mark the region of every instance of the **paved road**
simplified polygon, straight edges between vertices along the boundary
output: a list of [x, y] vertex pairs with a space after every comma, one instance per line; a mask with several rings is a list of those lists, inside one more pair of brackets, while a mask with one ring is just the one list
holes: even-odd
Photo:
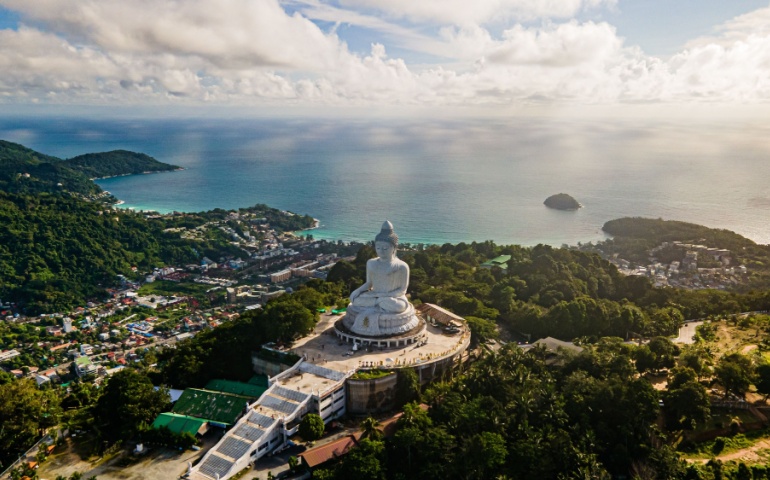
[[673, 343], [688, 344], [694, 343], [693, 338], [696, 332], [696, 327], [702, 325], [705, 321], [689, 321], [684, 326], [679, 329], [679, 334], [677, 338], [673, 339]]

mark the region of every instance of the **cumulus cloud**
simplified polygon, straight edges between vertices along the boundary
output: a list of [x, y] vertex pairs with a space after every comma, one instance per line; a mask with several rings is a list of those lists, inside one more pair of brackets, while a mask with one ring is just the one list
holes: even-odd
[[324, 34], [316, 25], [300, 15], [288, 15], [275, 0], [252, 1], [248, 0], [170, 0], [162, 2], [154, 0], [81, 0], [74, 2], [59, 0], [3, 0], [0, 4], [22, 14], [27, 21], [35, 22], [78, 42], [91, 44], [110, 52], [144, 54], [162, 52], [172, 55], [198, 57], [223, 68], [237, 68], [256, 65], [292, 69], [323, 69], [335, 65], [341, 55], [346, 55], [346, 49], [336, 36]]
[[737, 17], [716, 28], [717, 35], [698, 38], [688, 43], [683, 51], [673, 57], [669, 64], [674, 79], [668, 86], [672, 95], [682, 98], [694, 97], [712, 99], [728, 98], [741, 101], [762, 100], [770, 100], [770, 6]]
[[[524, 18], [569, 16], [578, 10], [612, 3], [604, 0], [482, 0], [477, 3], [453, 2], [349, 0], [337, 7], [314, 0], [291, 0], [297, 11], [289, 14], [277, 0], [80, 0], [74, 3], [66, 0], [0, 0], [0, 5], [19, 13], [24, 23], [18, 30], [0, 29], [0, 102], [30, 101], [153, 104], [173, 102], [251, 105], [512, 105], [569, 102], [581, 103], [750, 102], [770, 100], [770, 7], [742, 16], [719, 27], [713, 37], [699, 39], [666, 61], [627, 45], [609, 23], [571, 20], [545, 20], [536, 25], [513, 23], [499, 31], [483, 25], [498, 11]], [[417, 66], [389, 55], [387, 42], [375, 41], [367, 53], [352, 52], [333, 28], [325, 31], [309, 19], [350, 21], [359, 26], [404, 39], [403, 45], [430, 39], [428, 50], [448, 57], [448, 62]], [[411, 29], [359, 11], [345, 9], [352, 7], [384, 11], [436, 23], [430, 29]], [[456, 21], [464, 14], [468, 22]]]

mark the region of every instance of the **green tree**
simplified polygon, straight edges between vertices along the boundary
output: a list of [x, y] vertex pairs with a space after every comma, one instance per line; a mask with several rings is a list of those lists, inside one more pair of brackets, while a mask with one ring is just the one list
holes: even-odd
[[395, 404], [397, 408], [399, 408], [412, 401], [420, 399], [420, 385], [418, 375], [410, 368], [404, 368], [397, 370], [397, 376], [395, 396]]
[[669, 382], [667, 389], [663, 394], [667, 424], [672, 429], [685, 429], [690, 430], [695, 429], [697, 425], [705, 423], [710, 417], [710, 401], [706, 388], [697, 381], [697, 375], [692, 369], [685, 367], [676, 367], [672, 372], [672, 378]]
[[684, 348], [678, 359], [679, 366], [692, 369], [696, 374], [699, 379], [708, 375], [710, 371], [710, 367], [713, 363], [713, 359], [711, 355], [707, 350], [700, 346], [692, 345]]
[[293, 295], [285, 300], [279, 299], [276, 301], [269, 302], [260, 315], [263, 319], [268, 329], [268, 336], [273, 339], [288, 343], [303, 335], [308, 333], [314, 327], [316, 318], [315, 310], [310, 310], [299, 301], [292, 299]]
[[370, 439], [363, 439], [356, 448], [353, 448], [344, 458], [339, 468], [337, 478], [344, 479], [353, 479], [384, 480], [386, 477], [386, 472], [384, 466], [384, 442]]
[[657, 336], [651, 339], [648, 345], [651, 351], [655, 355], [656, 361], [655, 369], [672, 368], [675, 364], [675, 358], [679, 353], [679, 349], [669, 338]]
[[496, 325], [493, 321], [471, 316], [465, 317], [465, 319], [471, 332], [473, 346], [491, 339], [495, 339], [499, 338], [499, 333]]
[[152, 383], [148, 377], [131, 369], [124, 369], [114, 375], [109, 379], [104, 387], [104, 391], [94, 407], [94, 414], [95, 426], [106, 440], [112, 441], [129, 439], [150, 425], [158, 415], [170, 406], [170, 398], [168, 392], [165, 388], [155, 390]]
[[744, 462], [740, 462], [734, 477], [737, 480], [752, 480], [754, 477], [750, 469]]
[[42, 433], [43, 429], [56, 425], [61, 414], [60, 401], [53, 390], [39, 390], [32, 379], [22, 379], [0, 385], [0, 463], [6, 466], [15, 459], [18, 454], [31, 446]]
[[656, 356], [647, 345], [641, 345], [635, 350], [634, 355], [636, 369], [640, 373], [651, 371], [656, 367]]
[[756, 373], [754, 383], [758, 393], [763, 394], [766, 402], [770, 394], [770, 363], [760, 363], [756, 368]]
[[460, 452], [463, 475], [461, 476], [466, 479], [476, 479], [483, 480], [489, 478], [494, 478], [496, 471], [504, 464], [508, 454], [505, 441], [501, 435], [493, 432], [483, 432], [466, 439], [461, 447]]
[[362, 438], [371, 438], [376, 440], [381, 438], [382, 434], [378, 428], [380, 424], [377, 420], [371, 417], [367, 417], [361, 424], [360, 429], [363, 433], [362, 434]]
[[305, 415], [300, 423], [298, 432], [304, 441], [314, 441], [318, 439], [323, 435], [325, 427], [323, 420], [319, 415], [313, 413], [309, 413]]
[[718, 381], [725, 389], [725, 393], [732, 393], [739, 397], [743, 398], [751, 384], [753, 373], [751, 359], [743, 354], [736, 353], [721, 357], [715, 368], [714, 373]]

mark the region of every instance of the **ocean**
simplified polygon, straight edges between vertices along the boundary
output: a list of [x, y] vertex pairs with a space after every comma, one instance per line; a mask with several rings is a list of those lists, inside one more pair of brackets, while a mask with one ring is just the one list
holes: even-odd
[[[321, 227], [311, 232], [317, 238], [371, 241], [385, 219], [391, 220], [403, 243], [452, 243], [491, 240], [503, 244], [574, 244], [605, 239], [600, 227], [608, 220], [629, 215], [679, 220], [732, 230], [761, 243], [770, 243], [770, 153], [770, 126], [739, 122], [693, 123], [678, 121], [566, 120], [540, 117], [442, 120], [436, 119], [372, 119], [304, 118], [289, 119], [159, 118], [0, 116], [0, 139], [16, 142], [50, 155], [67, 158], [84, 153], [122, 149], [144, 152], [162, 161], [184, 167], [182, 171], [99, 180], [98, 184], [125, 202], [122, 207], [166, 212], [245, 207], [259, 203], [319, 218]], [[584, 207], [572, 212], [552, 210], [542, 205], [545, 198], [560, 191], [574, 196]]]

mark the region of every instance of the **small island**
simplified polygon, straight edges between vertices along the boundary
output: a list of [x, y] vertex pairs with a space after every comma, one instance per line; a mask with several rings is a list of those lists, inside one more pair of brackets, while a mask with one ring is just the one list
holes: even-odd
[[544, 203], [547, 207], [560, 210], [577, 210], [583, 206], [578, 202], [571, 196], [567, 194], [563, 193], [559, 193], [551, 196], [546, 199]]

